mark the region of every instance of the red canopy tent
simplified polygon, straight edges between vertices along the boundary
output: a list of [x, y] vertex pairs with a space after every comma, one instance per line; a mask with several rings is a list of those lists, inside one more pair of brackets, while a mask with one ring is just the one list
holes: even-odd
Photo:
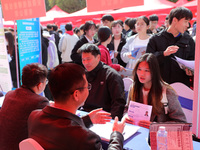
[[191, 10], [193, 14], [193, 17], [192, 22], [196, 21], [197, 19], [197, 0], [193, 0], [193, 1], [183, 4], [182, 6], [187, 8]]
[[46, 16], [44, 17], [40, 17], [40, 21], [42, 25], [46, 25], [50, 23], [54, 23], [54, 18], [65, 17], [69, 15], [69, 14], [61, 9], [56, 5], [52, 8], [52, 9], [47, 12], [46, 11]]
[[119, 19], [124, 20], [128, 17], [137, 17], [143, 15], [144, 15], [148, 16], [152, 14], [156, 14], [158, 15], [160, 19], [159, 24], [161, 24], [163, 23], [166, 16], [170, 11], [171, 9], [175, 7], [175, 4], [166, 0], [144, 0], [144, 5], [140, 6], [128, 7], [116, 10], [99, 11], [93, 12], [87, 12], [87, 8], [85, 8], [81, 10], [71, 14], [66, 17], [60, 18], [55, 18], [54, 21], [58, 25], [67, 23], [68, 22], [72, 22], [74, 26], [79, 26], [84, 23], [86, 22], [84, 21], [90, 20], [94, 21], [96, 23], [100, 23], [100, 20], [103, 15], [108, 13], [112, 15], [115, 19], [115, 20]]
[[59, 18], [55, 18], [54, 21], [57, 25], [66, 24], [67, 22], [71, 22], [75, 27], [79, 26], [89, 20], [93, 21], [95, 24], [100, 23], [100, 20], [103, 15], [112, 11], [112, 10], [101, 11], [91, 12], [87, 12], [87, 8], [85, 8], [83, 9], [78, 11], [70, 14], [66, 17]]
[[169, 15], [170, 10], [175, 7], [175, 4], [171, 2], [164, 0], [144, 0], [144, 5], [140, 6], [137, 6], [124, 8], [111, 12], [111, 14], [115, 19], [119, 19], [124, 20], [129, 17], [132, 18], [133, 18], [144, 15], [148, 17], [149, 15], [156, 14], [158, 15], [159, 19], [158, 25], [164, 24], [165, 18], [168, 13]]

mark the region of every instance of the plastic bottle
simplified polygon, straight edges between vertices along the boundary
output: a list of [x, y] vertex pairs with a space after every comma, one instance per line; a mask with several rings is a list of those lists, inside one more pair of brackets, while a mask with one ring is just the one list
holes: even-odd
[[157, 150], [167, 150], [167, 131], [166, 131], [164, 126], [160, 126], [158, 131], [157, 132]]

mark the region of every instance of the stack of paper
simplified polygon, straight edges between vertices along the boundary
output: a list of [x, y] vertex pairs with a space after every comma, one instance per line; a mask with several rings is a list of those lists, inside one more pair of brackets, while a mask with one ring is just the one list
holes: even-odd
[[[108, 141], [110, 140], [110, 136], [112, 132], [113, 125], [113, 121], [109, 122], [105, 123], [107, 124], [94, 124], [94, 126], [89, 129], [91, 130], [100, 136], [103, 141]], [[126, 140], [137, 132], [140, 127], [138, 126], [127, 124], [126, 123], [123, 134], [124, 138], [124, 140]]]

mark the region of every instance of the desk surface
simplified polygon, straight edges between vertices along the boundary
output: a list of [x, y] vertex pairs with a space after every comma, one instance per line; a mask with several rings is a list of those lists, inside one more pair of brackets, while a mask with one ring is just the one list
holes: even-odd
[[[124, 142], [124, 149], [127, 150], [150, 150], [150, 148], [148, 144], [149, 129], [148, 129], [141, 127], [140, 128], [135, 134], [125, 141]], [[199, 150], [200, 148], [200, 142], [193, 141], [193, 150]], [[79, 111], [77, 112], [79, 116], [86, 115], [87, 113], [85, 112]], [[103, 148], [106, 149], [108, 145], [108, 143], [106, 142], [102, 142]]]

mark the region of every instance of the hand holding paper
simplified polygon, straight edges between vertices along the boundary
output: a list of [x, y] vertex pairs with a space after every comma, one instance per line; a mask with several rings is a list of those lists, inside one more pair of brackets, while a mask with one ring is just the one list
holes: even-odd
[[131, 100], [129, 105], [128, 112], [128, 117], [135, 121], [136, 126], [137, 125], [146, 126], [149, 124], [150, 124], [150, 119], [152, 110], [152, 106], [139, 103], [132, 101]]
[[139, 121], [138, 125], [145, 128], [149, 129], [151, 122], [146, 120], [142, 120], [140, 121]]
[[[146, 120], [141, 120], [138, 122], [138, 126], [139, 126], [149, 129], [151, 122]], [[132, 124], [135, 125], [135, 121], [126, 114], [123, 118], [125, 118], [126, 123]]]
[[[173, 57], [172, 59], [174, 60], [179, 64], [180, 68], [185, 69], [183, 70], [187, 71], [186, 68], [190, 70], [193, 75], [194, 73], [194, 69], [195, 61], [193, 60], [185, 60], [180, 58], [176, 56], [175, 55], [175, 60]], [[187, 75], [190, 75], [190, 73], [186, 72]]]

